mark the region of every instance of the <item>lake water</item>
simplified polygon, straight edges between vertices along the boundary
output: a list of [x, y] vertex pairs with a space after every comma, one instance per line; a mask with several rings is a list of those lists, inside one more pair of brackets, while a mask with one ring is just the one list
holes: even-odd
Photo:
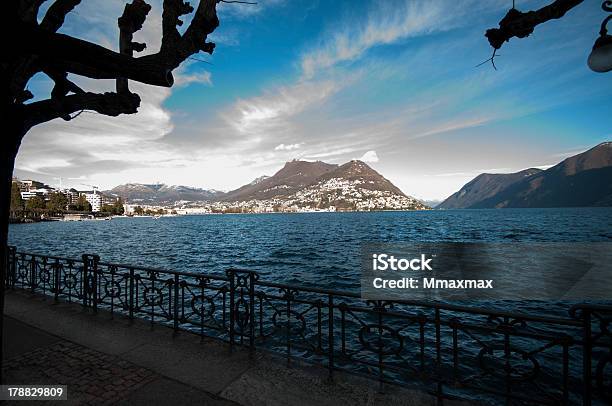
[[[118, 218], [108, 221], [58, 222], [10, 225], [9, 240], [19, 251], [77, 258], [84, 253], [100, 254], [102, 261], [183, 271], [223, 274], [227, 268], [234, 267], [258, 271], [263, 280], [358, 292], [360, 288], [360, 274], [362, 245], [372, 243], [477, 242], [612, 242], [612, 208], [569, 208], [558, 209], [451, 210], [445, 211], [346, 213], [263, 214], [208, 215], [159, 218]], [[510, 303], [497, 300], [478, 305], [514, 309], [534, 314], [547, 314], [568, 317], [568, 302], [527, 301]], [[560, 351], [548, 351], [540, 356], [544, 386], [559, 387]], [[580, 377], [581, 353], [578, 347], [570, 352], [571, 369], [574, 376]], [[461, 350], [472, 359], [477, 359], [481, 346], [464, 339]], [[540, 344], [514, 338], [517, 343], [526, 348], [539, 348]], [[482, 323], [481, 317], [463, 314], [464, 321]], [[474, 397], [492, 404], [497, 403], [476, 393]], [[572, 396], [581, 392], [577, 385], [571, 388]], [[449, 351], [442, 358], [451, 363]], [[425, 339], [434, 342], [429, 334]]]
[[100, 254], [102, 261], [194, 272], [221, 273], [231, 266], [260, 272], [264, 280], [355, 291], [359, 289], [360, 253], [362, 244], [376, 242], [400, 243], [423, 242], [562, 242], [570, 241], [593, 242], [612, 241], [612, 208], [565, 208], [560, 209], [449, 210], [445, 211], [331, 213], [279, 214], [238, 214], [187, 216], [160, 218], [117, 218], [110, 221], [54, 222], [10, 225], [9, 241], [21, 251], [78, 258], [84, 253]]

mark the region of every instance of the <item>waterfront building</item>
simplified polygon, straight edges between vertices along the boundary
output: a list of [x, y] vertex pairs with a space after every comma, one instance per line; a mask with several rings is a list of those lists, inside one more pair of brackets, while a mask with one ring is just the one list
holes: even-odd
[[99, 212], [103, 203], [102, 202], [102, 194], [98, 192], [95, 188], [92, 192], [86, 192], [85, 195], [86, 200], [90, 203], [92, 208], [92, 212]]

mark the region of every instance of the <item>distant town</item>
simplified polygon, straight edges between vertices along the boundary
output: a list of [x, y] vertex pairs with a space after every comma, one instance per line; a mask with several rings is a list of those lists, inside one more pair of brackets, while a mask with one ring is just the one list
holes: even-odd
[[290, 199], [283, 198], [251, 199], [244, 201], [199, 201], [179, 200], [171, 202], [152, 202], [137, 198], [129, 200], [110, 191], [102, 192], [96, 187], [86, 190], [53, 187], [38, 181], [29, 179], [23, 180], [13, 179], [13, 188], [11, 200], [11, 222], [58, 221], [72, 221], [102, 219], [109, 219], [115, 216], [163, 216], [197, 214], [250, 213], [302, 212], [368, 211], [383, 208], [387, 210], [401, 210], [407, 208], [415, 202], [403, 196], [398, 196], [386, 191], [368, 191], [366, 200], [363, 191], [354, 190], [351, 185], [342, 184], [341, 191], [350, 192], [351, 196], [346, 196], [339, 207], [329, 203], [330, 199], [310, 190], [298, 193]]
[[39, 181], [30, 179], [22, 180], [13, 177], [11, 197], [11, 222], [18, 222], [52, 221], [56, 220], [73, 221], [96, 219], [109, 219], [113, 216], [156, 216], [172, 214], [177, 214], [176, 211], [158, 206], [143, 206], [129, 204], [121, 197], [100, 192], [97, 187], [93, 186], [88, 190], [78, 190], [74, 188], [56, 188]]
[[274, 176], [262, 176], [237, 189], [227, 192], [176, 185], [130, 183], [118, 186], [104, 192], [92, 185], [86, 190], [71, 188], [53, 187], [32, 179], [20, 180], [14, 177], [11, 201], [11, 218], [13, 222], [26, 222], [56, 220], [110, 219], [114, 216], [164, 216], [189, 214], [325, 212], [348, 211], [417, 210], [430, 209], [422, 202], [405, 194], [389, 181], [362, 161], [353, 160], [342, 165], [329, 164], [319, 161], [313, 162], [294, 160], [286, 163]]

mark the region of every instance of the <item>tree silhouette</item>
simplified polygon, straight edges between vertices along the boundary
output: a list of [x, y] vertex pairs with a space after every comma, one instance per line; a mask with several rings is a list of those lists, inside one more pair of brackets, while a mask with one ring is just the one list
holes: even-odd
[[[47, 0], [12, 0], [3, 5], [3, 11], [0, 17], [0, 30], [4, 45], [0, 60], [1, 97], [0, 116], [3, 127], [0, 155], [0, 268], [0, 311], [4, 308], [4, 284], [6, 272], [6, 258], [12, 175], [16, 156], [24, 136], [34, 126], [58, 118], [70, 121], [81, 111], [90, 110], [108, 116], [136, 113], [140, 104], [140, 97], [129, 90], [128, 79], [151, 85], [169, 87], [173, 85], [172, 71], [189, 57], [200, 52], [212, 53], [216, 44], [207, 41], [207, 36], [215, 30], [219, 24], [216, 12], [216, 5], [223, 0], [200, 0], [195, 8], [184, 0], [163, 0], [161, 47], [157, 53], [136, 58], [133, 53], [143, 51], [147, 45], [133, 41], [133, 34], [141, 29], [152, 7], [143, 0], [132, 0], [125, 8], [118, 20], [119, 38], [119, 53], [93, 43], [57, 32], [64, 23], [66, 16], [79, 5], [80, 0], [54, 0], [44, 15], [39, 17], [41, 7]], [[95, 79], [116, 79], [116, 92], [94, 93], [82, 89], [68, 78], [68, 73]], [[27, 88], [28, 81], [37, 73], [43, 73], [55, 82], [49, 98], [29, 102], [34, 96]], [[191, 16], [191, 23], [181, 34], [177, 27], [183, 25], [182, 16]]]
[[493, 55], [488, 61], [492, 62], [495, 68], [494, 61], [497, 51], [502, 47], [504, 43], [515, 37], [518, 38], [524, 38], [533, 33], [535, 28], [539, 25], [554, 19], [560, 19], [570, 10], [582, 3], [585, 0], [557, 0], [535, 11], [522, 12], [516, 9], [513, 1], [513, 6], [499, 23], [499, 28], [488, 29], [485, 34], [490, 44], [494, 48]]

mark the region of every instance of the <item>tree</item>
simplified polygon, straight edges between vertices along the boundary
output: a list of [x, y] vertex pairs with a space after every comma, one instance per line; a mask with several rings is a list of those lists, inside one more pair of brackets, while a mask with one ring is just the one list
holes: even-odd
[[55, 213], [60, 213], [65, 211], [68, 204], [68, 200], [66, 196], [59, 192], [55, 192], [50, 195], [48, 205], [47, 203], [47, 208], [51, 211]]
[[20, 191], [18, 184], [15, 182], [13, 182], [11, 192], [10, 210], [13, 214], [14, 213], [21, 211], [24, 209], [24, 204]]
[[[485, 34], [494, 51], [492, 56], [489, 60], [494, 64], [494, 60], [497, 51], [502, 47], [504, 43], [515, 37], [518, 38], [524, 38], [532, 34], [537, 26], [554, 19], [560, 19], [569, 11], [584, 2], [584, 0], [556, 0], [551, 3], [535, 11], [522, 12], [518, 10], [513, 6], [499, 23], [499, 28], [488, 29]], [[602, 7], [605, 11], [612, 12], [612, 1], [604, 1]], [[602, 32], [605, 31], [605, 26], [610, 17], [607, 17], [602, 25]]]
[[141, 206], [136, 206], [133, 211], [135, 215], [143, 215], [145, 211], [144, 210]]
[[[80, 0], [54, 0], [43, 16], [39, 17], [40, 9], [45, 0], [19, 0], [5, 2], [0, 18], [0, 36], [5, 39], [0, 59], [1, 94], [0, 103], [0, 120], [3, 126], [2, 144], [0, 151], [0, 309], [3, 310], [7, 244], [12, 174], [16, 156], [23, 138], [33, 126], [56, 119], [71, 120], [82, 111], [87, 110], [110, 116], [136, 113], [140, 104], [140, 97], [129, 90], [128, 79], [151, 85], [169, 87], [174, 83], [172, 71], [188, 58], [201, 51], [213, 53], [215, 44], [205, 40], [220, 24], [216, 14], [217, 3], [225, 0], [200, 0], [195, 8], [183, 0], [163, 0], [161, 47], [157, 53], [135, 58], [133, 53], [143, 51], [147, 45], [133, 41], [133, 34], [140, 30], [151, 8], [144, 0], [132, 0], [125, 8], [118, 20], [119, 38], [119, 53], [96, 44], [57, 32], [63, 25], [67, 15], [80, 4]], [[68, 78], [69, 73], [95, 79], [116, 79], [116, 91], [104, 93], [87, 92]], [[49, 99], [41, 99], [28, 103], [34, 96], [28, 89], [28, 83], [33, 76], [40, 73], [45, 74], [55, 83]], [[181, 34], [176, 27], [183, 24], [181, 17], [191, 14], [192, 19], [188, 27]], [[2, 325], [0, 320], [0, 338]]]
[[82, 211], [91, 212], [92, 208], [90, 203], [86, 199], [85, 195], [80, 195], [78, 199], [77, 200], [75, 207], [77, 211]]
[[42, 210], [46, 208], [46, 204], [44, 199], [40, 196], [36, 195], [27, 200], [26, 207], [29, 210], [34, 211], [38, 211]]
[[124, 203], [122, 198], [120, 196], [115, 202], [113, 205], [113, 214], [118, 215], [123, 215], [125, 211], [124, 207]]

